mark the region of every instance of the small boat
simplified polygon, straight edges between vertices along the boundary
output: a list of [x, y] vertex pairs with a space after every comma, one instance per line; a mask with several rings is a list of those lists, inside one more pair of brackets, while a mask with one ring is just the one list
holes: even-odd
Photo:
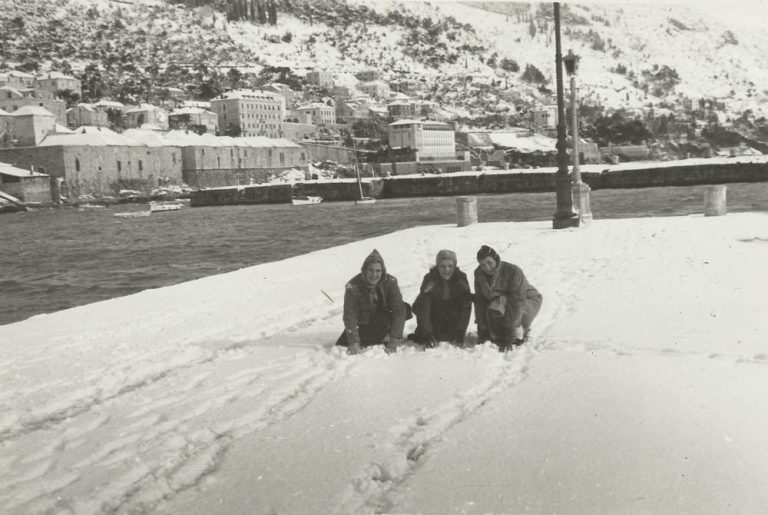
[[124, 212], [114, 213], [114, 217], [125, 218], [130, 218], [147, 217], [151, 215], [151, 211], [133, 211], [131, 212]]
[[291, 198], [292, 205], [304, 205], [319, 204], [323, 200], [321, 196], [303, 195], [296, 195]]
[[354, 201], [356, 205], [363, 204], [374, 204], [376, 201], [376, 199], [372, 197], [361, 197], [361, 198]]
[[182, 209], [182, 204], [178, 202], [152, 201], [150, 204], [150, 212], [157, 212], [174, 211]]

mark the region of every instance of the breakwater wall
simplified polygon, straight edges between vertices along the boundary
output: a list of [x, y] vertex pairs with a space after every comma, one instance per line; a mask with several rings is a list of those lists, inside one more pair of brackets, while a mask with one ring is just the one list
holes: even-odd
[[[768, 181], [768, 159], [745, 162], [699, 162], [690, 164], [686, 162], [635, 164], [630, 168], [619, 165], [614, 167], [601, 165], [585, 166], [582, 172], [582, 178], [593, 190], [669, 186], [685, 186], [703, 184], [719, 184]], [[542, 171], [500, 171], [414, 176], [389, 177], [373, 180], [366, 180], [363, 184], [364, 195], [376, 198], [395, 198], [468, 195], [488, 193], [546, 192], [555, 190], [556, 178], [554, 169], [549, 168]], [[337, 180], [333, 181], [309, 181], [292, 186], [285, 184], [248, 186], [195, 191], [191, 196], [192, 207], [239, 204], [289, 203], [292, 194], [309, 194], [322, 196], [325, 201], [351, 201], [359, 197], [358, 184], [352, 180]]]

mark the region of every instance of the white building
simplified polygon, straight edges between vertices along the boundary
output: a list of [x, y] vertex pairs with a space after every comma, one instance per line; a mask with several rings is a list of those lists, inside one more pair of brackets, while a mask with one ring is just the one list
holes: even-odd
[[416, 161], [452, 160], [456, 159], [455, 142], [455, 135], [453, 127], [448, 124], [436, 121], [403, 119], [389, 124], [389, 145], [394, 148], [401, 147], [409, 147], [416, 150]]
[[217, 115], [219, 129], [223, 134], [236, 133], [242, 137], [261, 136], [273, 138], [278, 138], [282, 136], [282, 123], [285, 117], [286, 109], [286, 101], [284, 97], [276, 93], [243, 89], [229, 91], [211, 100], [211, 110]]
[[295, 113], [305, 113], [311, 115], [312, 124], [317, 125], [336, 124], [336, 108], [325, 104], [316, 102], [311, 104], [296, 108]]

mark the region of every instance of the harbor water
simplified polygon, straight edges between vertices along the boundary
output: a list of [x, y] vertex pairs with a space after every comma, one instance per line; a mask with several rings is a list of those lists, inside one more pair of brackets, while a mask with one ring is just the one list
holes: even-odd
[[[113, 213], [149, 209], [144, 205], [80, 208], [39, 209], [0, 217], [0, 324], [12, 323], [37, 314], [50, 312], [268, 262], [420, 225], [456, 224], [456, 197], [435, 197], [380, 200], [372, 205], [357, 206], [350, 202], [329, 203], [307, 206], [273, 205], [190, 208], [143, 217], [127, 218], [115, 217]], [[592, 210], [595, 218], [613, 218], [684, 215], [702, 213], [705, 186], [592, 191]], [[479, 222], [550, 220], [555, 210], [555, 195], [551, 193], [524, 193], [478, 196]], [[768, 211], [768, 183], [728, 184], [727, 191], [727, 211]]]

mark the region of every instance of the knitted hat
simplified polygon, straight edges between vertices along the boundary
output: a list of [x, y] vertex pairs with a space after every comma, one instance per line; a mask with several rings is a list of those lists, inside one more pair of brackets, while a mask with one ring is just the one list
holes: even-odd
[[500, 258], [497, 252], [492, 248], [484, 244], [477, 253], [477, 261], [481, 261], [487, 257], [493, 258], [497, 265], [497, 267], [500, 263]]
[[386, 276], [386, 268], [382, 257], [378, 251], [375, 248], [365, 259], [360, 271], [364, 273], [369, 264], [376, 263], [381, 264], [382, 268], [382, 277]]
[[455, 252], [450, 250], [445, 249], [440, 251], [439, 251], [436, 257], [436, 265], [439, 266], [442, 260], [451, 260], [454, 266], [457, 266], [457, 257]]

